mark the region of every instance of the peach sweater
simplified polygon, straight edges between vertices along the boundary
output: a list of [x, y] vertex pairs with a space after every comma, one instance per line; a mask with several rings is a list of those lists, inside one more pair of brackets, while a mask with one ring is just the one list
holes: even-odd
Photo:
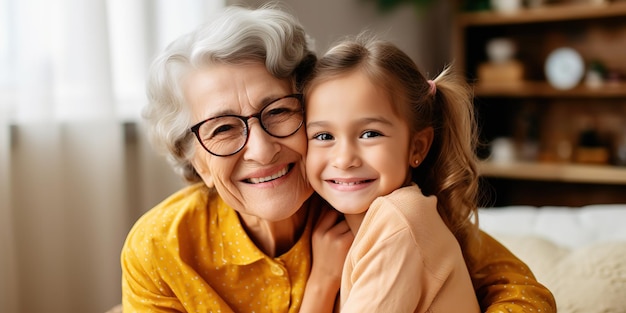
[[480, 312], [479, 306], [465, 262], [458, 242], [437, 213], [435, 196], [425, 197], [417, 185], [400, 188], [389, 195], [377, 198], [371, 205], [357, 233], [344, 265], [341, 289], [341, 312]]

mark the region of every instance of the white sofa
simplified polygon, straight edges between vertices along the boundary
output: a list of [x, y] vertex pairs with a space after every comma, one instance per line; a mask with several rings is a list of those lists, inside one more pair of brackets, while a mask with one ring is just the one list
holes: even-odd
[[545, 207], [515, 206], [495, 208], [484, 208], [479, 210], [479, 222], [481, 229], [492, 235], [528, 264], [539, 281], [549, 288], [555, 296], [559, 313], [626, 312], [626, 203], [616, 205], [591, 205], [577, 208], [563, 207]]

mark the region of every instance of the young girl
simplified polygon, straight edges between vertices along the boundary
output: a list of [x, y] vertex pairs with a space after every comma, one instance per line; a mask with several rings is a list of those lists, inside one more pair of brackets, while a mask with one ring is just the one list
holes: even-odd
[[464, 81], [447, 70], [432, 81], [426, 79], [407, 55], [390, 43], [362, 36], [339, 44], [321, 58], [305, 89], [306, 109], [306, 128], [309, 140], [306, 167], [307, 176], [314, 189], [335, 208], [343, 213], [355, 237], [344, 266], [340, 292], [340, 312], [480, 312], [466, 263], [471, 266], [472, 256], [470, 243], [478, 241], [478, 228], [472, 218], [476, 216], [477, 177], [474, 150], [476, 136], [469, 90]]

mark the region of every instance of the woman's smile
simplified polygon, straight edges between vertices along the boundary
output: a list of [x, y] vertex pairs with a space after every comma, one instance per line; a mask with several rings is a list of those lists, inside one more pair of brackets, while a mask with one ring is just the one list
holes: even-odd
[[292, 163], [285, 166], [281, 169], [274, 173], [273, 174], [261, 177], [252, 177], [245, 179], [245, 182], [252, 184], [258, 184], [273, 181], [279, 178], [283, 177], [288, 174], [291, 169], [293, 168], [294, 164]]

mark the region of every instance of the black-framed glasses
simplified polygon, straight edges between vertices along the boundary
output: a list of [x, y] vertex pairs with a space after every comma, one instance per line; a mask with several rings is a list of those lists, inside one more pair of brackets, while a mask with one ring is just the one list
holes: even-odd
[[303, 124], [304, 119], [303, 94], [292, 94], [277, 99], [268, 104], [257, 113], [248, 116], [230, 115], [223, 115], [207, 119], [196, 124], [191, 127], [189, 131], [193, 132], [200, 143], [210, 154], [222, 157], [233, 155], [241, 151], [248, 141], [249, 135], [249, 129], [248, 120], [254, 117], [258, 119], [263, 130], [270, 135], [277, 138], [284, 138], [293, 135], [300, 129]]

